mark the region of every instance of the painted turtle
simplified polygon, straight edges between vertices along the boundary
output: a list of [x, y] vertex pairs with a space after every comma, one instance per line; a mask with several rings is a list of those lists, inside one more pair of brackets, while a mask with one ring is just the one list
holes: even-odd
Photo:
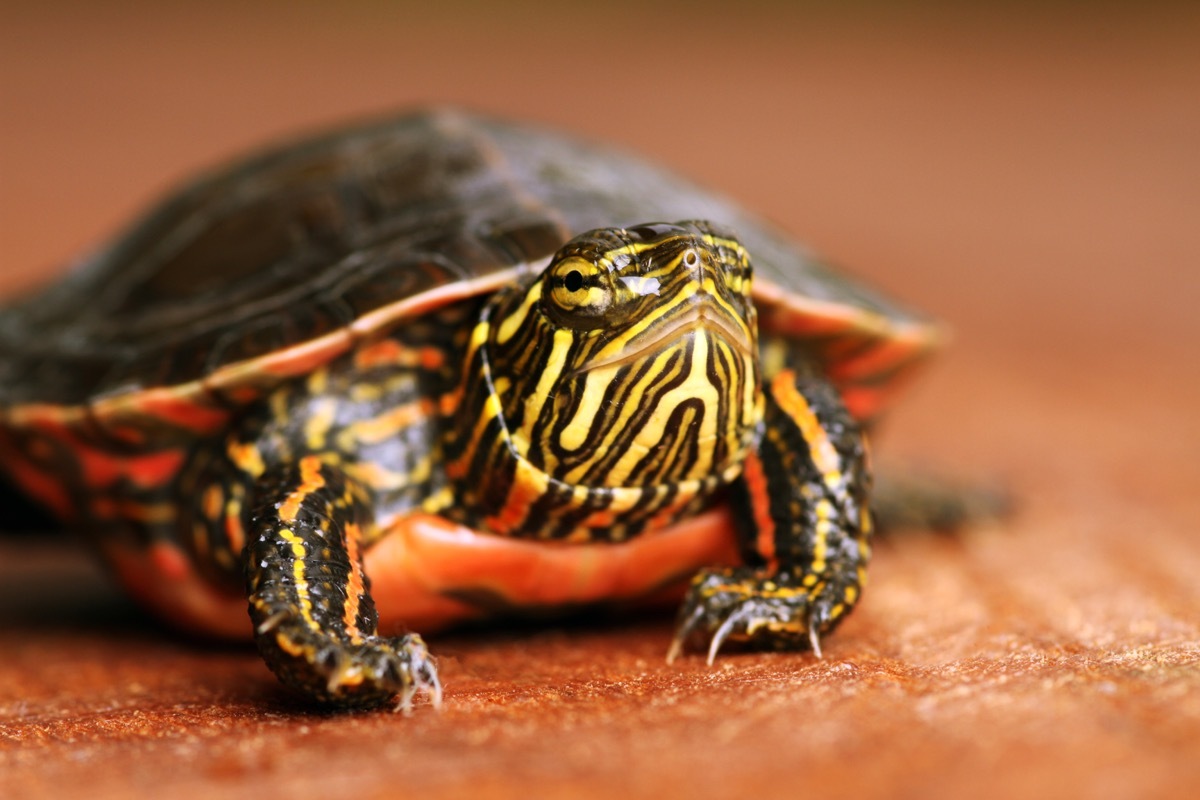
[[[639, 160], [564, 136], [444, 110], [344, 130], [267, 152], [187, 186], [56, 285], [5, 309], [0, 317], [0, 456], [16, 484], [73, 526], [82, 527], [138, 600], [175, 624], [216, 634], [253, 637], [279, 678], [318, 700], [344, 706], [407, 705], [418, 691], [440, 700], [437, 672], [420, 637], [400, 631], [499, 612], [632, 599], [688, 583], [671, 658], [699, 631], [710, 635], [709, 659], [730, 638], [768, 646], [817, 645], [859, 600], [872, 530], [864, 425], [884, 408], [901, 378], [935, 345], [937, 327], [824, 265], [733, 205]], [[734, 509], [736, 536], [710, 518], [719, 503]]]

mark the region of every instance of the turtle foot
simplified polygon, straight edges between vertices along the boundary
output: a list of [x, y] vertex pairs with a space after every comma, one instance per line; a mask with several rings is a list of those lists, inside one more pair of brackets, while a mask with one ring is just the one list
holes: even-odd
[[260, 625], [256, 637], [259, 649], [268, 665], [283, 683], [323, 704], [344, 708], [374, 708], [396, 700], [396, 710], [406, 714], [411, 712], [414, 699], [419, 695], [425, 695], [435, 707], [441, 704], [442, 691], [435, 664], [420, 636], [412, 634], [394, 638], [372, 636], [343, 640], [312, 629], [299, 619], [270, 625], [269, 620]]
[[831, 628], [837, 614], [823, 597], [800, 585], [789, 574], [767, 577], [749, 568], [705, 570], [694, 579], [680, 612], [676, 632], [667, 656], [668, 663], [673, 662], [698, 631], [711, 635], [706, 659], [711, 666], [722, 646], [728, 641], [745, 642], [755, 647], [770, 649], [797, 649], [807, 646], [820, 658], [819, 634]]

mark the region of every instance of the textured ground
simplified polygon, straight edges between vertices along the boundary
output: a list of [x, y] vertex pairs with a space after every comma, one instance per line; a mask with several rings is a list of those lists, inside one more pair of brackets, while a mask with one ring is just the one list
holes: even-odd
[[1200, 422], [1200, 373], [1193, 348], [1200, 339], [1200, 103], [1200, 16], [1179, 6], [1042, 10], [1020, 3], [972, 13], [897, 12], [863, 3], [833, 15], [768, 3], [736, 19], [722, 5], [612, 6], [547, 17], [530, 1], [488, 19], [466, 5], [432, 13], [424, 4], [264, 5], [249, 13], [220, 3], [190, 14], [132, 2], [105, 5], [42, 3], [37, 11], [0, 6], [0, 294], [39, 282], [190, 170], [295, 128], [427, 101], [454, 101], [610, 138], [655, 156], [745, 201], [873, 280], [951, 321], [956, 345], [914, 390], [878, 443], [883, 456], [941, 466], [970, 480], [1002, 479], [1018, 498], [1015, 517], [954, 539], [919, 533], [879, 547], [865, 604], [827, 644], [826, 656], [733, 654], [709, 670], [698, 657], [664, 665], [670, 619], [562, 624], [435, 639], [447, 694], [442, 712], [321, 716], [292, 703], [249, 649], [210, 646], [171, 634], [142, 618], [68, 543], [0, 538], [0, 796], [11, 797], [229, 796], [537, 796], [1186, 797], [1200, 781]]

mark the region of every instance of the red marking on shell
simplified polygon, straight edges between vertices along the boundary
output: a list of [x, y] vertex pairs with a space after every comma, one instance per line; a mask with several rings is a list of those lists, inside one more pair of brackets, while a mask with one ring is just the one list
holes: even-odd
[[[216, 396], [232, 405], [245, 405], [254, 402], [285, 379], [305, 375], [352, 349], [356, 342], [366, 340], [408, 319], [472, 296], [487, 294], [514, 282], [519, 275], [539, 268], [539, 264], [527, 264], [471, 280], [454, 281], [370, 312], [343, 329], [262, 356], [222, 366], [204, 378], [172, 386], [133, 389], [120, 394], [95, 400], [91, 407], [32, 403], [1, 411], [2, 420], [14, 429], [76, 429], [94, 422], [110, 436], [131, 445], [144, 441], [137, 422], [145, 414], [201, 435], [221, 430], [229, 421], [229, 412], [211, 405], [210, 398]], [[62, 491], [47, 491], [44, 477], [22, 482], [42, 487], [29, 492], [65, 508]], [[417, 364], [432, 369], [441, 366], [443, 355], [434, 348], [423, 348], [416, 354]]]
[[869, 421], [892, 403], [890, 399], [896, 393], [899, 387], [892, 385], [875, 387], [858, 385], [842, 389], [842, 400], [850, 414], [857, 420]]
[[194, 432], [199, 435], [206, 435], [221, 430], [227, 423], [230, 417], [229, 412], [202, 402], [190, 383], [181, 387], [168, 387], [144, 390], [128, 395], [98, 400], [93, 405], [93, 414], [107, 425], [114, 425], [115, 421], [150, 417], [155, 418], [171, 426]]
[[[901, 372], [905, 372], [939, 347], [946, 337], [945, 328], [937, 323], [913, 319], [898, 319], [854, 306], [813, 299], [790, 293], [769, 282], [756, 279], [753, 295], [759, 310], [759, 322], [763, 329], [788, 338], [803, 340], [818, 354], [831, 378], [839, 388], [851, 413], [860, 420], [869, 419], [884, 411], [897, 386]], [[887, 376], [882, 385], [862, 386], [882, 376]]]
[[214, 586], [197, 572], [184, 552], [165, 542], [156, 542], [143, 549], [123, 544], [111, 539], [102, 542], [103, 552], [118, 578], [134, 598], [149, 611], [180, 629], [193, 634], [204, 634], [224, 639], [248, 640], [252, 635], [252, 627], [247, 614], [245, 594], [225, 592]]
[[164, 485], [176, 475], [184, 460], [183, 451], [168, 450], [137, 456], [111, 454], [87, 445], [75, 438], [72, 443], [86, 484], [94, 488], [108, 487], [122, 478], [127, 479], [140, 486], [149, 487]]
[[106, 434], [112, 438], [132, 447], [144, 446], [146, 440], [146, 436], [145, 431], [132, 425], [110, 425], [105, 428]]
[[149, 559], [153, 569], [157, 571], [161, 576], [173, 581], [185, 580], [191, 571], [191, 566], [184, 553], [172, 546], [163, 544], [158, 544], [150, 546], [149, 553]]
[[[97, 446], [87, 439], [86, 417], [82, 408], [37, 405], [14, 408], [9, 415], [13, 427], [34, 432], [34, 439], [56, 441], [73, 456], [79, 467], [83, 483], [93, 488], [106, 488], [123, 478], [143, 487], [161, 486], [172, 480], [183, 463], [184, 453], [177, 450], [164, 450], [142, 454], [115, 453]], [[12, 455], [6, 459], [6, 468], [29, 493], [60, 514], [75, 514], [62, 483], [70, 479], [62, 473], [62, 466], [40, 464], [13, 441], [10, 445]]]
[[27, 459], [18, 451], [0, 443], [0, 458], [4, 458], [5, 470], [19, 486], [23, 492], [64, 521], [74, 520], [79, 513], [62, 483], [62, 478], [57, 471], [49, 472], [39, 465]]

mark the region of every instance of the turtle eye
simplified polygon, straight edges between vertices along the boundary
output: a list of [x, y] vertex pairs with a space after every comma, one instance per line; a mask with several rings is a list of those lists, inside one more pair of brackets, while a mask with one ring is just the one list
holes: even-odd
[[562, 324], [575, 328], [588, 328], [597, 326], [614, 303], [610, 275], [585, 258], [573, 257], [564, 260], [551, 268], [545, 279], [544, 300], [548, 311]]

